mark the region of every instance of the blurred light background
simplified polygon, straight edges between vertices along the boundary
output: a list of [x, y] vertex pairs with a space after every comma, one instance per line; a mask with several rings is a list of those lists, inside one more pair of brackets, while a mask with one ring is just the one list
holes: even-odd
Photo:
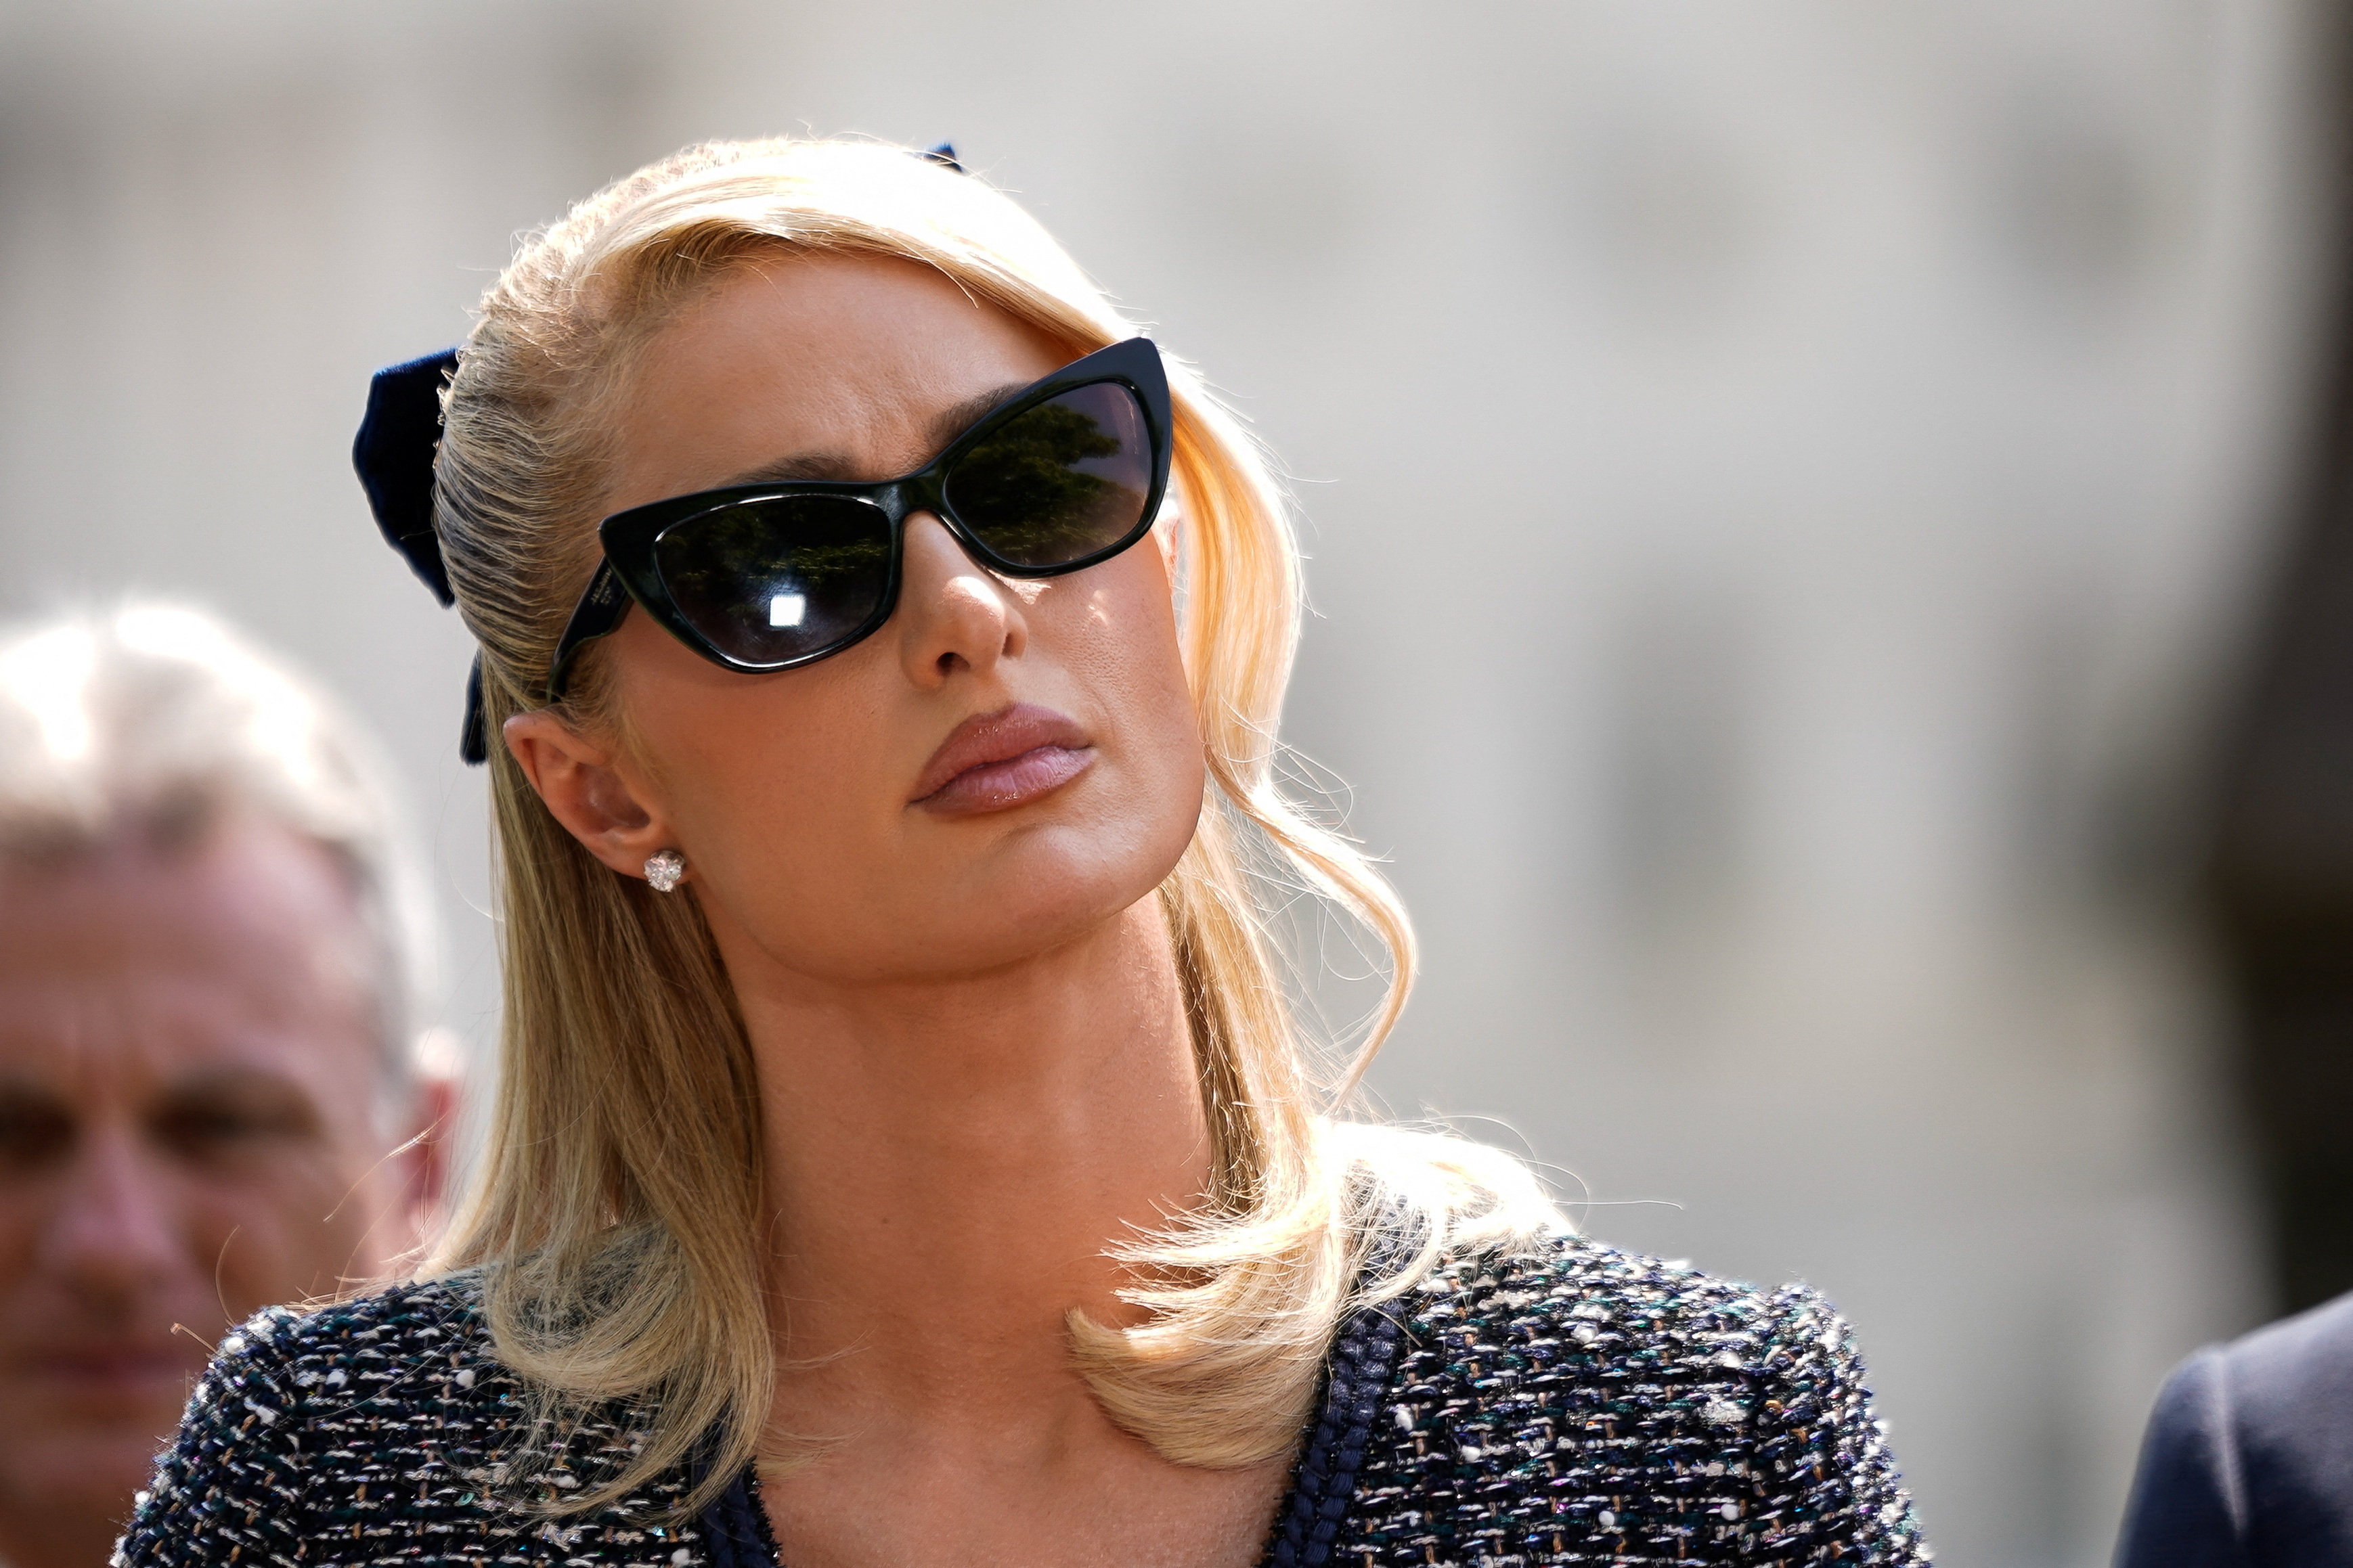
[[2200, 784], [2268, 598], [2332, 310], [2318, 11], [2289, 0], [1645, 0], [793, 3], [415, 0], [396, 7], [310, 0], [0, 0], [0, 603], [13, 615], [140, 588], [208, 603], [307, 662], [388, 737], [433, 852], [449, 932], [448, 1023], [480, 1051], [495, 1027], [481, 788], [454, 755], [468, 643], [375, 536], [345, 458], [372, 367], [454, 342], [513, 236], [615, 175], [691, 139], [810, 129], [955, 143], [968, 164], [1018, 194], [1162, 342], [1205, 367], [1283, 458], [1305, 512], [1313, 602], [1290, 738], [1354, 788], [1353, 829], [1389, 859], [1428, 942], [1424, 986], [1375, 1084], [1398, 1110], [1453, 1115], [1556, 1166], [1594, 1234], [1743, 1278], [1810, 1279], [1858, 1321], [1893, 1437], [1945, 1562], [1992, 1565], [2104, 1563], [2147, 1400], [2176, 1357], [2278, 1309], [2260, 1177], [2232, 1088], [2239, 1032], [2192, 914]]

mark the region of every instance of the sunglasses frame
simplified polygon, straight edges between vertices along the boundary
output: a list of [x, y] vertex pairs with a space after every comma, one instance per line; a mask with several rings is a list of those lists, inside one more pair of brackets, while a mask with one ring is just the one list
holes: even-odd
[[[906, 521], [924, 511], [938, 517], [970, 557], [991, 571], [1013, 578], [1046, 578], [1074, 573], [1115, 556], [1143, 539], [1155, 521], [1166, 492], [1173, 446], [1173, 417], [1166, 374], [1153, 340], [1139, 336], [1095, 351], [1023, 389], [962, 432], [921, 469], [883, 482], [793, 480], [719, 488], [674, 497], [611, 514], [597, 528], [604, 555], [565, 627], [551, 663], [545, 700], [559, 702], [580, 648], [617, 629], [633, 603], [684, 646], [723, 668], [748, 674], [768, 673], [811, 664], [846, 649], [879, 630], [895, 611], [901, 587]], [[654, 563], [656, 544], [669, 528], [729, 506], [801, 497], [843, 498], [867, 502], [882, 513], [890, 531], [888, 578], [876, 609], [852, 632], [820, 649], [773, 663], [746, 662], [718, 648], [683, 617]], [[948, 502], [944, 483], [959, 460], [1006, 424], [1052, 398], [1088, 385], [1123, 384], [1137, 398], [1150, 446], [1151, 483], [1139, 523], [1115, 543], [1068, 563], [1040, 567], [1008, 563], [989, 549]]]

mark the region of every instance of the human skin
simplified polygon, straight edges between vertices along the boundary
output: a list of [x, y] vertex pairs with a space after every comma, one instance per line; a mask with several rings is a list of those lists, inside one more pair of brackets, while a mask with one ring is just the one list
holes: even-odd
[[[543, 710], [509, 721], [506, 741], [556, 817], [618, 874], [637, 876], [654, 850], [678, 848], [733, 983], [761, 1078], [768, 1225], [764, 1233], [780, 1372], [770, 1431], [833, 1439], [817, 1460], [763, 1483], [785, 1559], [798, 1568], [1222, 1567], [1256, 1562], [1285, 1477], [1283, 1460], [1228, 1471], [1175, 1466], [1109, 1421], [1071, 1364], [1066, 1313], [1132, 1324], [1108, 1248], [1200, 1200], [1210, 1152], [1173, 955], [1155, 894], [1194, 834], [1204, 785], [1203, 747], [1178, 654], [1166, 538], [1062, 578], [1008, 582], [976, 565], [934, 517], [911, 519], [900, 604], [878, 634], [825, 662], [754, 677], [712, 666], [635, 612], [603, 646], [629, 739], [576, 733]], [[838, 477], [884, 479], [916, 468], [944, 443], [942, 416], [977, 395], [1029, 383], [1073, 357], [919, 265], [843, 256], [780, 258], [723, 280], [653, 340], [621, 423], [608, 510], [733, 482], [794, 459]], [[1076, 732], [943, 800], [925, 768], [960, 726], [1018, 703], [1065, 715]]]
[[[323, 850], [274, 825], [237, 820], [194, 846], [164, 850], [123, 844], [54, 863], [0, 864], [0, 1559], [14, 1568], [98, 1568], [219, 1335], [261, 1306], [329, 1293], [373, 1275], [414, 1242], [439, 1176], [431, 1144], [386, 1152], [426, 1130], [420, 1121], [388, 1115], [364, 931], [347, 880]], [[438, 1089], [418, 1098], [415, 1118], [447, 1110]]]

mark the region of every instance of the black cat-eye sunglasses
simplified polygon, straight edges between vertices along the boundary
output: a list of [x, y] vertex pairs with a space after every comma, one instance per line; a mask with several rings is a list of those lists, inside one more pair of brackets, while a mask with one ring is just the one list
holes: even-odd
[[616, 629], [633, 602], [691, 650], [728, 668], [756, 674], [807, 665], [849, 647], [888, 622], [899, 595], [906, 519], [922, 511], [937, 516], [976, 563], [1009, 577], [1041, 578], [1079, 571], [1124, 552], [1149, 531], [1166, 489], [1171, 450], [1170, 392], [1155, 345], [1140, 336], [1097, 351], [1009, 396], [914, 473], [880, 483], [792, 479], [697, 491], [612, 514], [598, 528], [605, 555], [569, 621], [552, 658], [545, 700], [560, 700], [579, 648]]

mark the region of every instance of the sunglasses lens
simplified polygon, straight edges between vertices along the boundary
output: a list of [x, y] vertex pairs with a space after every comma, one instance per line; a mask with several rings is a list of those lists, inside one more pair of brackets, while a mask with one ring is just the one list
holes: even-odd
[[1142, 526], [1153, 480], [1152, 451], [1144, 413], [1134, 395], [1123, 384], [1105, 383], [1080, 387], [1037, 405], [1003, 425], [957, 460], [943, 484], [947, 504], [987, 549], [1012, 565], [1043, 568], [1068, 564], [1117, 546]]
[[869, 502], [846, 498], [805, 496], [762, 499], [724, 506], [677, 522], [663, 531], [653, 547], [654, 564], [681, 616], [717, 649], [745, 664], [773, 665], [826, 651], [853, 637], [882, 604], [890, 580], [891, 529], [883, 510]]

